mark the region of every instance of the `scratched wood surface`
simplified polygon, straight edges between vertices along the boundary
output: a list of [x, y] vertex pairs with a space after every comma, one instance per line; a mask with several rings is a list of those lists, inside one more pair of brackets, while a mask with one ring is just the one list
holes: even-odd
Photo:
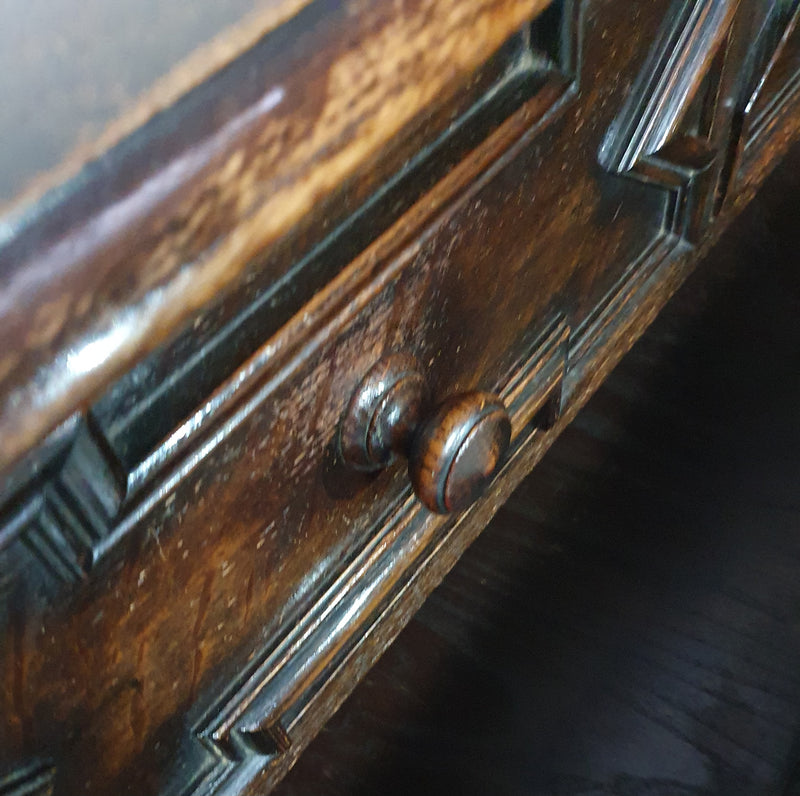
[[[0, 269], [16, 288], [1, 294], [26, 345], [4, 351], [9, 390], [0, 419], [0, 458], [15, 459], [65, 414], [78, 410], [53, 461], [39, 458], [5, 491], [0, 536], [0, 664], [0, 775], [53, 781], [57, 793], [157, 794], [262, 793], [288, 770], [317, 731], [655, 315], [712, 240], [750, 198], [757, 181], [748, 171], [696, 248], [688, 245], [681, 216], [695, 198], [705, 202], [715, 187], [695, 178], [706, 162], [685, 164], [663, 151], [650, 183], [600, 166], [597, 151], [647, 65], [646, 52], [655, 39], [667, 64], [675, 4], [665, 1], [630, 8], [620, 0], [557, 4], [555, 39], [568, 53], [553, 60], [530, 48], [536, 25], [521, 24], [541, 3], [463, 3], [439, 25], [450, 4], [404, 4], [398, 15], [359, 5], [375, 27], [351, 30], [346, 15], [297, 16], [300, 36], [266, 39], [214, 80], [214, 91], [182, 109], [191, 135], [165, 128], [117, 173], [113, 159], [54, 210], [18, 230]], [[448, 520], [425, 514], [411, 496], [402, 466], [368, 479], [341, 470], [332, 440], [350, 394], [379, 356], [398, 348], [423, 360], [436, 397], [474, 388], [499, 389], [536, 364], [541, 338], [556, 340], [545, 352], [560, 367], [561, 417], [543, 427], [517, 407], [513, 457], [481, 502]], [[458, 48], [486, 24], [474, 57], [511, 31], [512, 61], [462, 72], [390, 141], [331, 176], [333, 188], [299, 223], [300, 233], [273, 247], [250, 225], [274, 194], [306, 189], [305, 171], [281, 172], [296, 153], [314, 146], [322, 82], [382, 66], [402, 62], [375, 54], [398, 35], [415, 76], [417, 66], [442, 67], [427, 44]], [[347, 219], [448, 124], [466, 113], [466, 142], [441, 153], [446, 167], [403, 186], [399, 210], [308, 282], [301, 265], [339, 219]], [[313, 174], [324, 180], [329, 159], [368, 144], [374, 131], [359, 113], [353, 129], [336, 116], [337, 147], [310, 154]], [[483, 104], [484, 96], [543, 61], [542, 75], [512, 105]], [[116, 386], [89, 410], [88, 402], [162, 339], [146, 373], [134, 369], [115, 404]], [[759, 174], [781, 157], [790, 138], [777, 125], [779, 139], [753, 144]], [[141, 398], [145, 411], [118, 449], [115, 424]], [[212, 350], [217, 333], [253, 317], [268, 321]], [[261, 139], [296, 120], [283, 157]], [[727, 90], [721, 82], [708, 93], [728, 133]], [[268, 289], [277, 282], [295, 298], [277, 312]], [[231, 191], [265, 191], [251, 208], [231, 199]], [[720, 132], [720, 147], [707, 140], [700, 151], [715, 157], [734, 148]], [[361, 92], [369, 113], [391, 105], [383, 95]], [[687, 81], [698, 91], [707, 81], [702, 57]], [[489, 125], [475, 125], [474, 107], [489, 108]], [[163, 393], [184, 366], [192, 378]], [[733, 57], [730, 68], [745, 78], [746, 68]], [[104, 224], [128, 219], [104, 238]], [[530, 391], [551, 389], [532, 376]], [[225, 259], [241, 245], [242, 260]], [[57, 553], [71, 566], [52, 566]]]
[[409, 625], [276, 791], [281, 796], [462, 793], [540, 796], [758, 796], [800, 793], [800, 678], [800, 514], [796, 500], [800, 476], [800, 370], [800, 273], [796, 266], [797, 231], [793, 212], [800, 198], [800, 150], [796, 150], [756, 202], [613, 373]]
[[305, 240], [283, 258], [283, 270], [272, 263], [273, 280], [336, 223], [349, 214], [428, 141], [428, 127], [445, 126], [477, 70], [511, 36], [549, 4], [547, 0], [424, 0], [415, 3], [313, 2], [244, 52], [242, 57], [178, 99], [168, 114], [156, 115], [38, 202], [10, 206], [0, 222], [0, 324], [3, 344], [0, 359], [0, 464], [8, 463], [130, 365], [173, 335], [199, 310], [234, 285], [253, 281], [253, 261], [293, 230]]

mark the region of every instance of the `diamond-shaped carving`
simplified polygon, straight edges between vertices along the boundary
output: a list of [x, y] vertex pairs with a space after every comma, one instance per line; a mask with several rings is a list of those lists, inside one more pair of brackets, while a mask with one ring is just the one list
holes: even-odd
[[781, 31], [794, 24], [796, 0], [675, 0], [626, 103], [607, 132], [598, 154], [599, 163], [608, 171], [650, 183], [671, 193], [672, 201], [666, 224], [668, 231], [691, 243], [697, 241], [724, 204], [734, 169], [747, 100], [762, 78], [765, 65], [771, 63], [773, 50], [785, 39]]

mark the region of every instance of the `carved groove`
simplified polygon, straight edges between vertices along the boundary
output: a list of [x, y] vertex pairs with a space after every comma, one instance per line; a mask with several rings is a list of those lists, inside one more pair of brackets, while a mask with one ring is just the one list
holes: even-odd
[[700, 0], [692, 3], [682, 2], [673, 7], [673, 16], [667, 20], [632, 89], [630, 98], [608, 132], [601, 146], [598, 159], [601, 165], [608, 170], [619, 173], [631, 171], [644, 159], [658, 152], [674, 133], [697, 93], [727, 32], [739, 0]]
[[[179, 791], [187, 796], [207, 796], [229, 793], [227, 783], [239, 783], [271, 763], [290, 748], [293, 722], [335, 668], [353, 651], [366, 631], [380, 616], [423, 554], [468, 514], [445, 518], [428, 513], [406, 492], [399, 503], [389, 508], [380, 531], [305, 616], [292, 629], [277, 648], [265, 653], [240, 679], [240, 685], [211, 709], [195, 728], [194, 738], [209, 754], [204, 771], [188, 790]], [[552, 424], [561, 411], [570, 329], [563, 318], [557, 318], [535, 345], [531, 356], [517, 369], [498, 393], [511, 414], [514, 436], [509, 461], [531, 434]]]
[[5, 777], [0, 774], [0, 796], [53, 796], [53, 784], [55, 769], [52, 764], [38, 762], [18, 770]]
[[86, 578], [93, 564], [116, 540], [131, 508], [149, 502], [160, 477], [195, 449], [223, 411], [242, 399], [225, 390], [237, 368], [319, 288], [363, 249], [412, 202], [446, 173], [454, 158], [460, 158], [538, 92], [548, 89], [556, 105], [572, 88], [579, 62], [578, 31], [579, 5], [573, 0], [555, 0], [547, 11], [504, 46], [489, 71], [497, 76], [484, 95], [336, 230], [294, 265], [290, 279], [279, 280], [225, 325], [210, 332], [191, 329], [170, 348], [158, 352], [124, 377], [80, 420], [68, 452], [50, 460], [7, 499], [0, 498], [0, 552], [20, 540], [57, 580], [73, 584]]
[[790, 2], [774, 2], [767, 12], [753, 48], [755, 68], [754, 75], [745, 98], [743, 128], [744, 148], [748, 148], [765, 134], [800, 90], [800, 2], [793, 0]]
[[[776, 0], [766, 3], [754, 0], [676, 0], [632, 89], [631, 95], [605, 135], [597, 159], [606, 170], [646, 182], [671, 193], [671, 205], [665, 221], [665, 232], [694, 244], [723, 207], [740, 156], [742, 135], [747, 140], [758, 134], [759, 122], [751, 110], [775, 61], [775, 52], [784, 49], [797, 21], [796, 1]], [[797, 68], [771, 105], [779, 107], [785, 102], [785, 91], [792, 93], [800, 80], [800, 58]], [[758, 30], [755, 43], [736, 30]], [[768, 121], [777, 112], [768, 106], [764, 112]]]
[[720, 129], [731, 125], [725, 95], [733, 64], [729, 63], [729, 37], [740, 0], [681, 0], [675, 2], [622, 110], [607, 132], [598, 154], [599, 163], [609, 171], [641, 180], [670, 193], [671, 202], [665, 221], [665, 232], [694, 242], [702, 235], [719, 205], [717, 189], [728, 145], [720, 143]]
[[[210, 333], [188, 330], [172, 347], [178, 353], [162, 352], [161, 359], [170, 362], [169, 373], [161, 373], [158, 358], [144, 362], [110, 389], [95, 408], [96, 416], [131, 473], [129, 491], [134, 492], [154, 478], [154, 473], [167, 463], [161, 442], [226, 379], [320, 289], [385, 230], [460, 159], [532, 97], [555, 82], [566, 92], [577, 56], [572, 37], [564, 34], [573, 13], [573, 0], [556, 0], [542, 15], [507, 42], [486, 70], [496, 75], [493, 82], [485, 87], [484, 95], [427, 145], [355, 212], [310, 251], [293, 263], [288, 276], [271, 283], [231, 321]], [[183, 438], [167, 457], [177, 456], [189, 440]]]
[[92, 431], [88, 423], [80, 422], [66, 450], [49, 462], [32, 482], [10, 502], [0, 521], [0, 536], [6, 545], [19, 538], [54, 577], [64, 582], [79, 582], [87, 576], [96, 558], [100, 542], [110, 534], [123, 497], [123, 489], [116, 464], [99, 434]]

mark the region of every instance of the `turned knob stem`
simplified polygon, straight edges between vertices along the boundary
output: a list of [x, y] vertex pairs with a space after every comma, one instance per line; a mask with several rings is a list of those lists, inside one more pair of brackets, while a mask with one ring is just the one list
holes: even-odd
[[375, 365], [355, 392], [342, 420], [339, 431], [339, 446], [343, 460], [358, 470], [378, 470], [386, 467], [400, 455], [409, 459], [409, 475], [415, 492], [424, 505], [438, 513], [448, 513], [465, 509], [475, 501], [490, 482], [502, 463], [510, 443], [511, 427], [508, 415], [500, 399], [490, 393], [474, 392], [454, 396], [431, 411], [429, 390], [420, 365], [415, 358], [407, 354], [392, 354]]

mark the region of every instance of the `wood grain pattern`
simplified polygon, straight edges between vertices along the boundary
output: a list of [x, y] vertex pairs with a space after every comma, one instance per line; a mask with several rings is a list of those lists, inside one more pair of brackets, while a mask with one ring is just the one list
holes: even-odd
[[798, 549], [796, 504], [798, 419], [795, 409], [798, 386], [796, 305], [800, 296], [793, 206], [799, 153], [795, 147], [784, 166], [619, 365], [431, 597], [275, 792], [281, 796], [407, 794], [472, 793], [664, 796], [749, 796], [754, 793], [796, 794], [800, 693], [796, 664], [800, 641], [796, 622]]
[[[200, 95], [188, 94], [168, 118], [156, 118], [110, 159], [111, 169], [98, 162], [36, 209], [4, 219], [0, 265], [3, 287], [0, 316], [7, 345], [0, 361], [1, 433], [0, 466], [15, 460], [33, 442], [96, 394], [98, 389], [168, 337], [209, 301], [246, 276], [246, 267], [357, 173], [367, 173], [386, 145], [432, 103], [443, 101], [516, 30], [547, 5], [546, 0], [473, 0], [455, 3], [427, 0], [397, 9], [381, 3], [312, 4], [252, 51], [241, 75], [233, 68], [212, 79], [208, 92], [219, 97], [196, 108]], [[248, 68], [260, 70], [259, 78], [245, 80]]]
[[[191, 473], [197, 462], [197, 451], [204, 456], [213, 448], [224, 442], [234, 426], [227, 422], [231, 416], [242, 418], [252, 415], [271, 394], [272, 387], [252, 395], [257, 385], [267, 383], [291, 361], [293, 355], [311, 340], [307, 353], [316, 352], [324, 337], [322, 329], [328, 334], [354, 320], [354, 313], [369, 313], [363, 308], [377, 291], [382, 293], [381, 302], [393, 302], [395, 274], [403, 272], [416, 255], [415, 233], [469, 185], [471, 179], [510, 147], [527, 127], [546, 116], [563, 96], [563, 84], [557, 81], [549, 90], [548, 85], [496, 136], [485, 143], [477, 158], [460, 166], [442, 185], [439, 191], [417, 207], [415, 214], [399, 223], [326, 290], [317, 296], [283, 328], [275, 342], [265, 345], [208, 396], [201, 395], [199, 406], [186, 418], [181, 416], [177, 427], [163, 426], [166, 439], [158, 439], [157, 448], [141, 463], [128, 464], [117, 450], [111, 450], [120, 498], [114, 504], [119, 514], [111, 518], [113, 528], [92, 551], [92, 561], [96, 563], [148, 513], [155, 509], [160, 512], [172, 486]], [[10, 524], [23, 532], [25, 527], [14, 519], [20, 510], [19, 485], [13, 481], [6, 491], [12, 498]], [[450, 230], [460, 222], [451, 217], [446, 226], [437, 223], [438, 252], [445, 252], [450, 246]], [[405, 253], [381, 277], [354, 301], [352, 297], [405, 245]], [[144, 420], [160, 426], [167, 401], [147, 412]], [[422, 273], [437, 265], [438, 254], [434, 251], [425, 254]], [[157, 363], [156, 376], [175, 365], [171, 353], [164, 363]], [[462, 198], [449, 212], [471, 213]], [[506, 367], [509, 353], [494, 358], [493, 366]], [[36, 458], [29, 469], [37, 474], [45, 468]], [[180, 399], [184, 383], [178, 383], [178, 389], [166, 397]], [[200, 370], [207, 366], [205, 351], [201, 350]], [[467, 351], [464, 347], [459, 358], [465, 368]], [[367, 360], [360, 363], [364, 373], [373, 363]], [[485, 264], [475, 261], [471, 267], [481, 271]], [[93, 411], [89, 418], [97, 429], [99, 424]], [[463, 279], [455, 270], [448, 279]], [[499, 338], [493, 343], [499, 353], [502, 342]], [[484, 279], [492, 280], [492, 273], [486, 270]], [[441, 262], [446, 271], [452, 268], [448, 262]], [[352, 372], [345, 375], [351, 380], [359, 374]], [[532, 307], [526, 311], [531, 318], [536, 309]], [[425, 289], [442, 290], [441, 286], [431, 286]], [[514, 179], [512, 170], [508, 170], [508, 179]], [[429, 314], [434, 312], [439, 299], [430, 309]], [[341, 396], [332, 394], [331, 399], [341, 400]], [[518, 293], [517, 300], [522, 302], [524, 295]], [[512, 285], [504, 285], [503, 290], [509, 291]], [[535, 328], [525, 335], [539, 333]], [[514, 213], [510, 205], [504, 212]], [[414, 301], [424, 300], [421, 293]], [[408, 309], [409, 321], [414, 312]]]
[[461, 511], [467, 508], [484, 492], [500, 469], [509, 447], [511, 434], [511, 421], [500, 398], [490, 393], [474, 392], [450, 397], [425, 420], [413, 438], [409, 462], [409, 474], [415, 494], [428, 509], [443, 514]]
[[[692, 269], [702, 252], [751, 197], [756, 182], [748, 182], [720, 210], [720, 216], [695, 249], [668, 224], [675, 197], [665, 188], [603, 171], [596, 159], [603, 138], [625, 102], [671, 5], [667, 0], [631, 9], [620, 0], [594, 0], [557, 6], [556, 39], [564, 46], [542, 77], [509, 107], [491, 105], [491, 123], [486, 127], [468, 112], [475, 97], [468, 91], [453, 105], [432, 100], [438, 125], [452, 111], [472, 130], [445, 173], [404, 189], [413, 199], [306, 296], [294, 253], [305, 257], [320, 231], [306, 232], [273, 261], [269, 246], [248, 275], [266, 291], [278, 272], [304, 298], [266, 334], [262, 327], [239, 349], [222, 346], [216, 354], [239, 358], [219, 381], [204, 383], [177, 424], [161, 429], [159, 410], [143, 413], [161, 431], [129, 459], [116, 447], [100, 410], [102, 401], [86, 409], [92, 379], [106, 388], [110, 372], [127, 368], [128, 358], [116, 354], [81, 375], [63, 406], [99, 427], [119, 465], [109, 469], [123, 488], [116, 515], [100, 538], [91, 541], [94, 571], [75, 589], [51, 584], [20, 544], [0, 549], [0, 763], [53, 755], [65, 795], [259, 793], [279, 781], [318, 730]], [[437, 518], [411, 498], [405, 474], [396, 466], [375, 475], [354, 473], [336, 455], [336, 428], [352, 392], [388, 351], [407, 351], [423, 365], [434, 399], [485, 388], [500, 393], [512, 419], [512, 451], [490, 491], [459, 517]], [[154, 248], [181, 240], [204, 250], [229, 220], [244, 231], [208, 250], [209, 264], [225, 260], [226, 246], [247, 250], [256, 240], [237, 210], [206, 196], [218, 228], [155, 225], [131, 247], [132, 238], [116, 237], [100, 261], [85, 260], [90, 280], [129, 257], [106, 284], [139, 332], [138, 284], [124, 285], [131, 272], [144, 284], [152, 274], [139, 269]], [[467, 2], [441, 32], [461, 40], [477, 25], [494, 18], [499, 42], [533, 5]], [[380, 177], [334, 178], [345, 218], [360, 208], [397, 161], [430, 139], [424, 123], [394, 151]], [[32, 423], [1, 435], [9, 460], [61, 414], [57, 398], [43, 388], [40, 402], [12, 409]], [[160, 302], [184, 278], [192, 284], [178, 303], [169, 305], [186, 313], [210, 284], [197, 278], [204, 265], [180, 269], [151, 290], [142, 289], [147, 301]], [[272, 309], [231, 288], [210, 328], [179, 325], [208, 343], [228, 319]], [[208, 348], [164, 347], [145, 374], [145, 392]], [[405, 6], [405, 14], [374, 18], [375, 30], [357, 32], [376, 46], [421, 8], [427, 25], [453, 4]], [[38, 387], [70, 361], [61, 359], [62, 340], [45, 336], [26, 353], [25, 367], [55, 362]], [[350, 61], [341, 52], [363, 56], [362, 43], [334, 38], [347, 29], [309, 25], [307, 35], [333, 36], [337, 45], [314, 58]], [[260, 92], [245, 82], [231, 100], [251, 109]], [[12, 475], [5, 497], [23, 495], [27, 481]], [[72, 363], [116, 348], [75, 348]], [[279, 156], [277, 150], [247, 150], [260, 163]], [[61, 436], [48, 441], [45, 453], [70, 448]], [[317, 224], [331, 207], [323, 202], [306, 223]], [[38, 477], [43, 459], [35, 457], [24, 476]], [[778, 150], [763, 148], [759, 156], [764, 170]], [[293, 81], [307, 74], [295, 63], [285, 67]], [[362, 150], [344, 135], [339, 152]], [[501, 90], [511, 78], [477, 83]], [[304, 142], [312, 116], [295, 131]]]
[[[331, 483], [326, 451], [347, 395], [384, 349], [416, 338], [425, 348], [410, 344], [427, 362], [438, 357], [449, 361], [448, 369], [434, 369], [434, 389], [465, 388], [488, 367], [475, 365], [480, 359], [492, 364], [492, 382], [509, 369], [518, 353], [488, 333], [472, 338], [477, 324], [440, 326], [443, 295], [474, 316], [476, 305], [465, 281], [455, 294], [440, 279], [457, 286], [469, 267], [492, 285], [495, 276], [480, 259], [458, 257], [458, 270], [442, 254], [452, 250], [453, 221], [422, 248], [416, 240], [420, 226], [468, 186], [475, 177], [551, 107], [551, 95], [529, 106], [468, 165], [456, 170], [448, 183], [380, 243], [381, 249], [367, 253], [284, 330], [280, 346], [268, 345], [203, 408], [177, 467], [166, 471], [141, 503], [134, 503], [107, 542], [126, 541], [79, 594], [46, 608], [34, 581], [14, 587], [12, 612], [22, 626], [42, 618], [42, 637], [25, 634], [3, 663], [4, 676], [20, 670], [15, 661], [26, 660], [18, 695], [35, 690], [37, 707], [52, 718], [48, 726], [10, 721], [2, 729], [2, 749], [14, 756], [30, 742], [49, 749], [65, 726], [88, 721], [103, 732], [79, 731], [61, 775], [65, 790], [83, 787], [86, 772], [80, 760], [92, 760], [91, 788], [147, 791], [161, 786], [179, 751], [181, 789], [194, 770], [194, 746], [184, 733], [169, 726], [170, 719], [192, 723], [229, 683], [239, 683], [239, 647], [250, 646], [243, 656], [259, 656], [304, 615], [348, 558], [363, 546], [403, 488], [395, 471], [372, 483]], [[137, 761], [155, 742], [160, 751], [144, 769]], [[509, 282], [490, 288], [524, 300]], [[475, 212], [464, 198], [447, 212]], [[212, 671], [227, 658], [233, 661], [235, 671]], [[301, 673], [288, 671], [288, 685], [297, 689]], [[48, 648], [39, 655], [29, 649], [42, 638]], [[15, 709], [26, 715], [30, 701], [19, 698]], [[48, 697], [38, 690], [47, 680], [55, 686]], [[230, 584], [238, 593], [220, 596]], [[474, 345], [493, 348], [481, 355]]]
[[110, 7], [99, 0], [74, 5], [70, 0], [56, 0], [46, 3], [8, 3], [4, 9], [4, 24], [0, 32], [0, 92], [5, 100], [0, 122], [4, 147], [0, 157], [0, 210], [31, 204], [45, 192], [73, 176], [89, 161], [97, 158], [142, 124], [254, 45], [258, 39], [295, 14], [311, 0], [224, 0], [215, 3], [179, 2], [168, 5], [124, 0]]

